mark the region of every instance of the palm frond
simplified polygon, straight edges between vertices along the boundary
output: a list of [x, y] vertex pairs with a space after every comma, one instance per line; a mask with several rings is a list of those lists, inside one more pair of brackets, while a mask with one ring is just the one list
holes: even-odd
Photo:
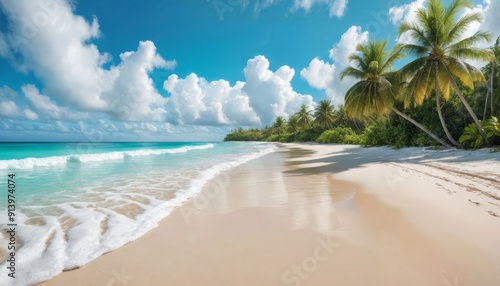
[[482, 42], [489, 42], [491, 38], [491, 34], [481, 31], [477, 31], [475, 34], [450, 45], [447, 49], [452, 50], [466, 48], [470, 47]]
[[360, 70], [350, 66], [346, 68], [340, 73], [340, 79], [342, 80], [346, 77], [351, 77], [362, 80], [362, 79], [366, 79], [366, 72]]
[[495, 57], [493, 52], [491, 50], [487, 49], [472, 47], [465, 47], [463, 48], [450, 49], [448, 54], [452, 57], [455, 57], [460, 59], [469, 60], [478, 60], [487, 61], [485, 62], [493, 61]]
[[447, 43], [451, 43], [455, 42], [461, 38], [462, 38], [464, 34], [468, 29], [472, 23], [477, 22], [482, 22], [483, 18], [482, 14], [478, 12], [473, 12], [462, 17], [449, 31], [446, 36], [447, 42]]

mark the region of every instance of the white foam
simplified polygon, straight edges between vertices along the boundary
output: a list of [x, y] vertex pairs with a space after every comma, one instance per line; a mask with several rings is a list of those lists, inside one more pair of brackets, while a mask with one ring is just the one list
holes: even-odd
[[[230, 161], [221, 162], [222, 158], [210, 158], [219, 162], [208, 168], [200, 165], [197, 170], [185, 170], [189, 173], [196, 171], [197, 176], [189, 180], [182, 179], [183, 187], [179, 186], [174, 199], [166, 200], [160, 200], [154, 197], [153, 192], [148, 192], [148, 188], [153, 190], [164, 191], [165, 183], [169, 183], [172, 178], [176, 173], [166, 176], [159, 173], [157, 177], [160, 181], [147, 186], [144, 192], [138, 193], [130, 192], [138, 182], [131, 179], [130, 185], [115, 188], [107, 192], [89, 190], [88, 194], [101, 196], [97, 203], [95, 199], [84, 202], [57, 204], [51, 208], [58, 208], [57, 212], [52, 211], [48, 214], [46, 206], [36, 206], [28, 207], [30, 214], [39, 213], [45, 222], [44, 226], [27, 224], [29, 217], [20, 212], [16, 217], [18, 223], [17, 234], [24, 245], [16, 254], [17, 259], [16, 280], [7, 277], [6, 273], [0, 273], [0, 285], [32, 285], [54, 277], [62, 271], [82, 266], [101, 255], [138, 238], [157, 226], [159, 221], [169, 215], [172, 210], [199, 193], [204, 185], [218, 174], [251, 160], [273, 152], [275, 148], [271, 147], [246, 155], [234, 155]], [[144, 211], [133, 219], [101, 206], [110, 201], [119, 205], [135, 204]], [[186, 152], [195, 148], [211, 148], [209, 144], [195, 147], [178, 148], [176, 152]], [[68, 219], [75, 223], [66, 233], [61, 222]], [[5, 249], [6, 241], [0, 234], [0, 248]], [[0, 219], [0, 226], [5, 229], [7, 223], [2, 215]], [[103, 234], [101, 226], [107, 220], [107, 229]], [[0, 268], [6, 271], [6, 263], [1, 263]], [[143, 154], [129, 156], [145, 156]], [[144, 186], [142, 179], [139, 184]], [[111, 159], [116, 155], [109, 155]]]
[[79, 162], [83, 163], [92, 162], [98, 162], [112, 160], [119, 160], [128, 157], [147, 156], [154, 155], [171, 154], [182, 153], [194, 150], [200, 150], [214, 148], [214, 144], [204, 144], [206, 145], [194, 146], [187, 146], [171, 149], [150, 149], [130, 151], [114, 152], [96, 153], [67, 156], [53, 156], [41, 158], [28, 158], [22, 159], [0, 160], [0, 170], [11, 169], [31, 169], [37, 167], [48, 167], [65, 165], [69, 162]]

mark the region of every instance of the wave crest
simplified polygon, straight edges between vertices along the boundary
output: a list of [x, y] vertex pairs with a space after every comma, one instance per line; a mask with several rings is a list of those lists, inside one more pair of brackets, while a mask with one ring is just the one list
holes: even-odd
[[200, 150], [214, 148], [214, 144], [204, 144], [206, 145], [194, 146], [186, 146], [170, 149], [150, 149], [127, 151], [123, 151], [99, 153], [82, 154], [78, 155], [54, 156], [39, 158], [12, 159], [8, 160], [0, 160], [0, 170], [11, 169], [31, 169], [37, 167], [48, 167], [64, 165], [70, 162], [72, 163], [81, 162], [79, 163], [96, 162], [124, 159], [126, 157], [131, 157], [146, 156], [168, 154], [184, 153], [193, 150]]

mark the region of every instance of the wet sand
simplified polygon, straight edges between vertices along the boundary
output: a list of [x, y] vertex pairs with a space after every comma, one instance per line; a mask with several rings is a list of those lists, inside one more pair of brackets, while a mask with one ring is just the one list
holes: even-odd
[[[366, 149], [349, 146], [286, 144], [279, 151], [249, 162], [218, 176], [208, 184], [197, 197], [178, 208], [155, 229], [139, 239], [100, 257], [81, 268], [65, 272], [42, 285], [307, 285], [500, 285], [500, 216], [500, 185], [495, 182], [499, 168], [499, 156], [492, 154], [493, 161], [479, 156], [459, 153], [432, 153], [416, 158], [412, 150], [400, 151], [377, 148]], [[479, 170], [482, 175], [467, 172], [467, 168]]]

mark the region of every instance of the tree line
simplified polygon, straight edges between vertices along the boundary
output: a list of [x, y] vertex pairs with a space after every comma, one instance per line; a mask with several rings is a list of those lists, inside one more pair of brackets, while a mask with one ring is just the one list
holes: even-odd
[[[463, 8], [473, 8], [471, 0], [454, 0], [447, 6], [440, 0], [427, 0], [427, 7], [418, 10], [415, 21], [401, 24], [398, 30], [398, 37], [404, 35], [408, 40], [388, 49], [388, 40], [372, 39], [357, 46], [356, 52], [349, 56], [350, 66], [341, 72], [341, 79], [352, 78], [358, 80], [345, 94], [345, 106], [334, 107], [329, 100], [321, 100], [313, 111], [304, 105], [287, 120], [279, 115], [271, 127], [234, 130], [226, 136], [225, 141], [270, 141], [291, 142], [314, 141], [325, 143], [361, 144], [366, 146], [391, 145], [396, 147], [441, 145], [445, 147], [476, 148], [500, 144], [500, 124], [498, 120], [500, 105], [500, 96], [498, 86], [500, 82], [500, 56], [499, 39], [493, 47], [481, 48], [479, 44], [491, 41], [491, 35], [480, 30], [472, 35], [464, 37], [471, 24], [482, 22], [482, 15], [476, 11], [458, 17]], [[398, 70], [394, 69], [395, 62], [408, 57], [410, 61]], [[489, 62], [481, 70], [472, 65], [471, 61]], [[482, 114], [482, 120], [478, 118], [477, 114]]]

